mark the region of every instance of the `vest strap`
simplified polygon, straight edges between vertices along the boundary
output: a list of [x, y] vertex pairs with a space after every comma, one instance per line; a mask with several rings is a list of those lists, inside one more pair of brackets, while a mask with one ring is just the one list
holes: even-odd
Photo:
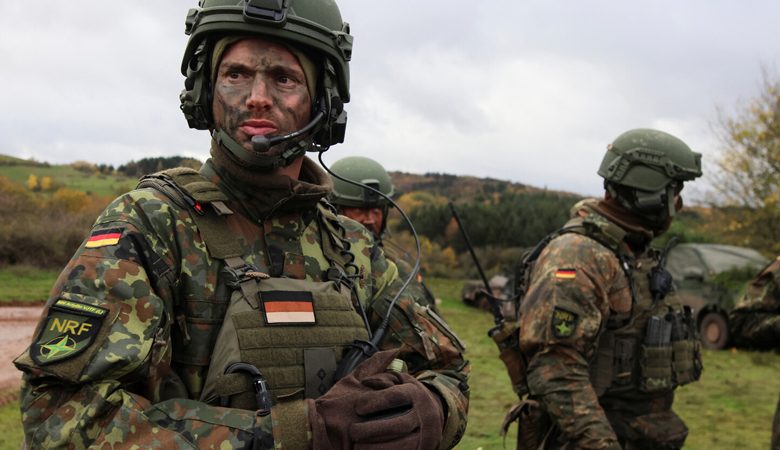
[[[201, 234], [210, 256], [215, 259], [224, 259], [236, 256], [241, 256], [242, 250], [236, 238], [225, 225], [221, 216], [233, 213], [224, 203], [230, 199], [220, 190], [218, 186], [194, 169], [181, 167], [166, 170], [143, 177], [139, 183], [137, 188], [153, 188], [163, 193], [180, 206], [187, 207]], [[212, 211], [202, 207], [204, 203], [212, 205]]]

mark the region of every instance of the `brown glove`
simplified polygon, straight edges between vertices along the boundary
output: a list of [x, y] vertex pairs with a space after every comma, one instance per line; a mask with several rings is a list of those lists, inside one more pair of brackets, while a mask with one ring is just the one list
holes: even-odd
[[436, 394], [410, 375], [386, 370], [399, 351], [389, 350], [377, 353], [357, 367], [353, 373], [340, 380], [323, 396], [315, 400], [309, 400], [309, 419], [312, 429], [313, 448], [326, 450], [357, 449], [363, 450], [374, 449], [432, 450], [437, 448], [442, 438], [443, 424], [443, 406]]

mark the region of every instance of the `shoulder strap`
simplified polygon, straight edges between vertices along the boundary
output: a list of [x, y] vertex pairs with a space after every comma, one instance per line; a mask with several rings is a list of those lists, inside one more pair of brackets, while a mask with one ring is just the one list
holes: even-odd
[[569, 221], [567, 225], [571, 225], [571, 232], [579, 233], [588, 237], [596, 241], [613, 252], [617, 259], [622, 270], [627, 278], [631, 295], [633, 301], [636, 302], [636, 287], [634, 281], [632, 268], [629, 255], [623, 249], [623, 241], [627, 232], [615, 224], [609, 221], [605, 218], [597, 214], [589, 214], [584, 218], [576, 218]]
[[[631, 269], [626, 259], [626, 255], [621, 251], [620, 247], [626, 234], [624, 230], [600, 216], [595, 214], [590, 214], [583, 219], [578, 217], [571, 219], [561, 228], [547, 235], [531, 250], [523, 257], [516, 270], [516, 295], [522, 297], [526, 292], [530, 268], [547, 245], [555, 238], [567, 233], [577, 233], [588, 237], [596, 241], [613, 252], [620, 262], [621, 268], [631, 282]], [[631, 286], [632, 294], [633, 298], [633, 286]]]
[[[190, 211], [190, 215], [200, 232], [209, 253], [212, 258], [224, 260], [241, 256], [242, 250], [238, 241], [225, 225], [225, 216], [234, 214], [225, 204], [228, 198], [217, 185], [194, 169], [181, 167], [166, 170], [145, 176], [140, 180], [137, 188], [152, 188], [166, 195], [179, 206]], [[212, 208], [205, 208], [208, 204]]]

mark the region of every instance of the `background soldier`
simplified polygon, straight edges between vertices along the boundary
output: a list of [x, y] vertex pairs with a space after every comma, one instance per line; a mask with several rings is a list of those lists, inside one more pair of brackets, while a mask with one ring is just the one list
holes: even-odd
[[[403, 280], [411, 274], [415, 256], [388, 237], [387, 224], [390, 203], [387, 199], [372, 191], [332, 177], [333, 189], [330, 202], [337, 206], [338, 212], [360, 223], [372, 232], [376, 240], [384, 250], [386, 258], [395, 263], [398, 268], [400, 276]], [[395, 189], [389, 174], [380, 163], [366, 157], [354, 156], [340, 159], [332, 165], [331, 169], [335, 174], [350, 180], [357, 181], [379, 191], [391, 199], [395, 196]], [[415, 296], [421, 304], [431, 307], [438, 313], [434, 296], [422, 280], [422, 276], [418, 274], [415, 281], [407, 289], [414, 290]]]
[[348, 67], [353, 39], [334, 2], [321, 0], [266, 1], [204, 0], [186, 16], [187, 45], [181, 67], [186, 78], [181, 107], [191, 127], [212, 131], [211, 158], [200, 171], [178, 168], [144, 178], [139, 188], [119, 197], [99, 216], [89, 236], [57, 280], [30, 348], [14, 362], [25, 372], [20, 402], [26, 441], [31, 448], [371, 448], [450, 448], [464, 432], [468, 399], [467, 371], [460, 342], [445, 326], [408, 296], [400, 297], [391, 310], [391, 301], [403, 282], [364, 227], [332, 212], [324, 201], [332, 186], [326, 174], [303, 153], [342, 142], [346, 119], [342, 104], [349, 100]]
[[700, 156], [677, 138], [657, 130], [637, 129], [622, 134], [610, 145], [597, 173], [605, 179], [605, 199], [582, 202], [574, 216], [541, 252], [532, 270], [528, 291], [520, 307], [520, 347], [527, 359], [527, 385], [532, 401], [538, 402], [552, 425], [546, 434], [545, 448], [615, 449], [620, 448], [667, 449], [682, 447], [687, 435], [687, 427], [671, 409], [675, 387], [698, 379], [702, 369], [692, 313], [682, 308], [671, 289], [671, 278], [659, 262], [659, 254], [649, 248], [650, 241], [668, 229], [675, 212], [682, 207], [681, 192], [683, 183], [701, 176]]
[[780, 348], [780, 256], [775, 260], [767, 265], [748, 286], [745, 294], [735, 309], [730, 312], [729, 317], [730, 333], [736, 345], [746, 347], [761, 349], [775, 349]]
[[[736, 346], [767, 350], [780, 348], [780, 255], [775, 260], [767, 265], [748, 286], [745, 294], [736, 307], [729, 314], [730, 335]], [[780, 400], [778, 400], [772, 427], [772, 434], [771, 449], [780, 450]]]

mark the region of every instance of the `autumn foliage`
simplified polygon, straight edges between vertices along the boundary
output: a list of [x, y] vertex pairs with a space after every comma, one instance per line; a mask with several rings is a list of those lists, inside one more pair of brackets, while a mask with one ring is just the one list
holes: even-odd
[[723, 240], [734, 244], [752, 247], [772, 256], [780, 253], [780, 79], [765, 72], [760, 94], [739, 107], [734, 114], [728, 116], [722, 115], [720, 122], [722, 152], [717, 162], [717, 170], [714, 186], [715, 194], [713, 204], [716, 208]]
[[63, 266], [85, 237], [92, 223], [101, 210], [108, 204], [111, 199], [87, 195], [86, 193], [62, 187], [53, 192], [41, 192], [40, 180], [33, 186], [25, 186], [12, 182], [4, 177], [0, 177], [0, 256], [0, 265], [10, 265], [21, 264], [43, 268], [58, 268]]

